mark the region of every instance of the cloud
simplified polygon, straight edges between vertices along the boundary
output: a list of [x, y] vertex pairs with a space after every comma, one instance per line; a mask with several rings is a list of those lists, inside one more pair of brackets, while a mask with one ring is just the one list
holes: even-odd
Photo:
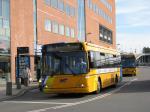
[[150, 9], [149, 7], [150, 3], [150, 2], [147, 1], [149, 0], [118, 0], [117, 5], [117, 14], [125, 14], [136, 13], [147, 10], [148, 9]]
[[118, 7], [117, 14], [127, 14], [134, 13], [146, 10], [147, 9], [149, 8], [144, 6], [139, 7], [134, 6], [130, 7], [125, 7], [121, 8], [123, 7]]
[[135, 50], [139, 53], [140, 53], [143, 47], [150, 47], [150, 42], [149, 37], [150, 39], [150, 33], [144, 34], [140, 34], [126, 33], [117, 33], [117, 38], [118, 36], [117, 40], [117, 44], [120, 44], [119, 49], [120, 47], [121, 51], [134, 52]]
[[150, 48], [150, 41], [148, 41], [150, 37], [150, 30], [149, 32], [150, 26], [150, 0], [116, 0], [116, 4], [117, 10], [116, 8], [117, 16], [117, 43], [118, 43], [122, 44], [120, 46], [123, 50], [128, 51], [130, 51], [134, 49], [138, 49], [139, 52], [141, 48], [145, 46], [149, 46]]
[[121, 1], [117, 4], [117, 16], [123, 16], [121, 17], [123, 18], [121, 22], [119, 18], [119, 22], [117, 18], [117, 23], [119, 23], [119, 27], [121, 24], [124, 28], [125, 26], [127, 27], [132, 26], [130, 27], [150, 26], [150, 17], [149, 19], [150, 15], [150, 0], [148, 3], [148, 0], [130, 0], [132, 1], [126, 0], [127, 1], [123, 0], [119, 0]]

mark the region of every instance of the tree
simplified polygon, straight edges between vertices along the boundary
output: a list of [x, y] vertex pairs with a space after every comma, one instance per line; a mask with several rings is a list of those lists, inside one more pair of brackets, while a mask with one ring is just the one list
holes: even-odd
[[144, 53], [150, 53], [150, 48], [148, 47], [144, 47], [142, 51]]

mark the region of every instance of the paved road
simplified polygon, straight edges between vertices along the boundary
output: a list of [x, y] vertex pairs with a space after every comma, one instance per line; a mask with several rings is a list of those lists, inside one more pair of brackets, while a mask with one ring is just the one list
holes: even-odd
[[42, 93], [37, 90], [33, 90], [18, 98], [14, 99], [10, 101], [0, 102], [0, 112], [150, 112], [150, 68], [139, 68], [140, 71], [137, 77], [128, 77], [124, 78], [124, 81], [116, 88], [108, 88], [102, 91], [102, 93], [98, 95], [91, 94], [87, 95], [65, 95], [61, 96], [55, 95], [46, 95]]

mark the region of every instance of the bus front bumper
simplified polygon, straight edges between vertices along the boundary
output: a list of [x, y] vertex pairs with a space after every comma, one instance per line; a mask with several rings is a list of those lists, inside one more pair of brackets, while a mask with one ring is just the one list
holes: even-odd
[[64, 94], [67, 93], [65, 94], [70, 93], [90, 93], [90, 91], [86, 88], [72, 88], [62, 89], [48, 88], [44, 88], [43, 91], [45, 94], [62, 94], [60, 93]]
[[124, 70], [123, 73], [123, 75], [136, 75], [137, 74], [136, 70]]

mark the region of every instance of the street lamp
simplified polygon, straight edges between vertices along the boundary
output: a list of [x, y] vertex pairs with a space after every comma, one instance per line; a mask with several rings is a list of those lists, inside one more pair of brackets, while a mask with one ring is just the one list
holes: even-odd
[[120, 44], [117, 44], [117, 50], [120, 51]]
[[[11, 71], [11, 56], [12, 52], [11, 47], [12, 44], [11, 43], [12, 40], [11, 35], [11, 22], [10, 19], [11, 21], [10, 17], [11, 17], [10, 11], [11, 13], [10, 9], [12, 8], [9, 7], [9, 15], [10, 14], [9, 18], [9, 22], [10, 34], [10, 53], [9, 51], [10, 57], [8, 58], [10, 58], [8, 63], [7, 64], [7, 68], [8, 66], [7, 72], [6, 85], [6, 95], [10, 95], [11, 97], [12, 93], [12, 84]], [[10, 4], [11, 0], [10, 2], [9, 0], [9, 4]], [[10, 6], [12, 5], [9, 5]], [[9, 72], [11, 73], [8, 73]]]
[[84, 24], [85, 30], [85, 42], [87, 42], [87, 37], [86, 33], [87, 35], [86, 30], [86, 0], [84, 0], [84, 22], [85, 26]]

